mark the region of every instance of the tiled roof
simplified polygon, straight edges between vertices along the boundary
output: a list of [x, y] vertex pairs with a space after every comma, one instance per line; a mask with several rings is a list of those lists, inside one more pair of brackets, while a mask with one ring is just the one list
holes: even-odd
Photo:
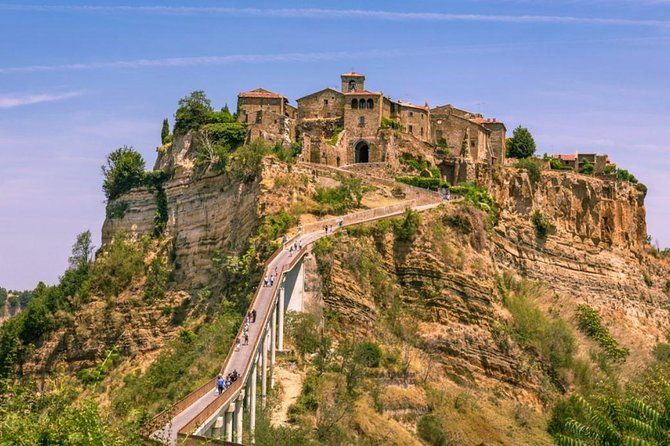
[[343, 93], [346, 95], [373, 95], [380, 96], [383, 94], [380, 92], [372, 92], [365, 90], [358, 90], [354, 91], [350, 91]]
[[577, 155], [575, 154], [556, 154], [558, 155], [554, 155], [554, 158], [564, 161], [574, 161], [577, 159]]
[[363, 74], [351, 71], [351, 72], [344, 73], [340, 76], [358, 77], [364, 77], [364, 75]]
[[276, 98], [281, 99], [285, 97], [280, 94], [276, 93], [260, 88], [245, 92], [242, 92], [238, 94], [239, 97], [256, 98]]
[[429, 110], [429, 107], [426, 105], [422, 106], [407, 102], [399, 101], [396, 103], [403, 107], [407, 107], [412, 108], [424, 110]]

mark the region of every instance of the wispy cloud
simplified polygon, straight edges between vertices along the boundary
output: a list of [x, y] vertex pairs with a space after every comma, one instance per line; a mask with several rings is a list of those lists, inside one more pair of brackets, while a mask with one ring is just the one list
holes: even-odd
[[310, 52], [277, 53], [273, 54], [245, 54], [143, 59], [107, 61], [50, 65], [34, 65], [10, 67], [0, 67], [0, 74], [29, 73], [107, 69], [136, 69], [149, 68], [239, 64], [281, 63], [296, 62], [308, 62], [367, 59], [378, 59], [425, 55], [429, 56], [470, 52], [493, 52], [510, 50], [536, 46], [580, 44], [615, 43], [641, 43], [664, 42], [670, 41], [670, 37], [658, 36], [660, 37], [643, 37], [590, 39], [551, 41], [528, 41], [516, 43], [456, 45], [435, 47], [372, 50], [358, 51]]
[[[0, 10], [11, 11], [36, 12], [116, 13], [132, 13], [174, 15], [220, 15], [332, 20], [357, 19], [396, 21], [466, 21], [473, 22], [530, 23], [609, 25], [655, 27], [670, 27], [670, 21], [665, 20], [567, 16], [541, 15], [499, 15], [477, 14], [456, 14], [433, 12], [402, 12], [382, 10], [306, 8], [246, 8], [179, 6], [113, 6], [79, 5], [74, 6], [60, 5], [43, 6], [39, 5], [17, 5], [1, 4]], [[660, 3], [670, 0], [655, 0]]]
[[13, 95], [0, 95], [0, 108], [10, 108], [41, 103], [59, 101], [79, 96], [84, 93], [80, 91], [72, 91], [68, 92], [53, 94], [41, 94], [19, 95], [11, 94]]

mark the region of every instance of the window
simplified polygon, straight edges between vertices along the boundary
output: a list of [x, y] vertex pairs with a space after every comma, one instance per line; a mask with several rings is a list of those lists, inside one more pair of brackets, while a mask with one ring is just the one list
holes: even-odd
[[367, 108], [369, 109], [373, 109], [374, 107], [374, 103], [373, 99], [368, 99], [367, 102]]
[[413, 127], [414, 126], [410, 125], [408, 127], [408, 132], [411, 134], [413, 134]]
[[474, 139], [471, 139], [471, 140], [470, 144], [472, 148], [476, 147], [476, 141], [478, 140]]
[[357, 109], [358, 107], [358, 100], [356, 99], [352, 99], [351, 104], [351, 108], [353, 109]]
[[356, 89], [356, 81], [354, 80], [350, 80], [348, 84], [348, 91], [355, 91]]
[[410, 111], [409, 114], [410, 117], [413, 117], [414, 115], [414, 113]]
[[358, 126], [360, 127], [364, 127], [365, 125], [365, 118], [364, 116], [360, 116], [358, 120]]
[[424, 134], [424, 130], [422, 126], [420, 129], [420, 135], [423, 136]]
[[260, 110], [256, 112], [256, 116], [255, 121], [258, 125], [259, 124], [262, 122], [262, 110], [261, 112]]
[[326, 106], [328, 106], [328, 99], [324, 99], [323, 101], [323, 105]]
[[359, 102], [359, 108], [361, 109], [365, 109], [366, 107], [366, 100], [364, 99], [360, 99]]

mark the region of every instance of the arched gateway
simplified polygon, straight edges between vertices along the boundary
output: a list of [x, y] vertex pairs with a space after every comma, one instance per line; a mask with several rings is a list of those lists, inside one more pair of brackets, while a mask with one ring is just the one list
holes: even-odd
[[369, 163], [369, 146], [366, 141], [361, 141], [356, 144], [355, 149], [355, 163]]

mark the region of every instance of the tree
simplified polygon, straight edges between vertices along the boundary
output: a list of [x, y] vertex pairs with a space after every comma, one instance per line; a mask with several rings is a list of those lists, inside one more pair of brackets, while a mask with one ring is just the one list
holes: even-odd
[[161, 144], [166, 144], [168, 141], [170, 135], [170, 131], [169, 122], [167, 118], [166, 117], [163, 121], [161, 133]]
[[187, 96], [179, 100], [179, 106], [175, 114], [175, 121], [174, 132], [175, 136], [186, 134], [189, 130], [196, 129], [208, 122], [214, 110], [211, 105], [211, 101], [206, 96], [204, 91], [199, 90], [191, 93]]
[[108, 154], [105, 166], [100, 166], [104, 176], [103, 189], [108, 200], [112, 200], [127, 192], [134, 187], [138, 186], [142, 183], [144, 175], [145, 163], [140, 153], [128, 146], [124, 146]]
[[69, 259], [70, 268], [77, 269], [87, 266], [90, 260], [94, 247], [92, 243], [92, 239], [90, 230], [80, 233], [77, 237], [72, 249], [72, 253]]
[[527, 128], [519, 126], [513, 131], [513, 138], [509, 138], [506, 143], [507, 147], [507, 156], [517, 158], [527, 158], [533, 155], [536, 149], [536, 144], [531, 134]]

